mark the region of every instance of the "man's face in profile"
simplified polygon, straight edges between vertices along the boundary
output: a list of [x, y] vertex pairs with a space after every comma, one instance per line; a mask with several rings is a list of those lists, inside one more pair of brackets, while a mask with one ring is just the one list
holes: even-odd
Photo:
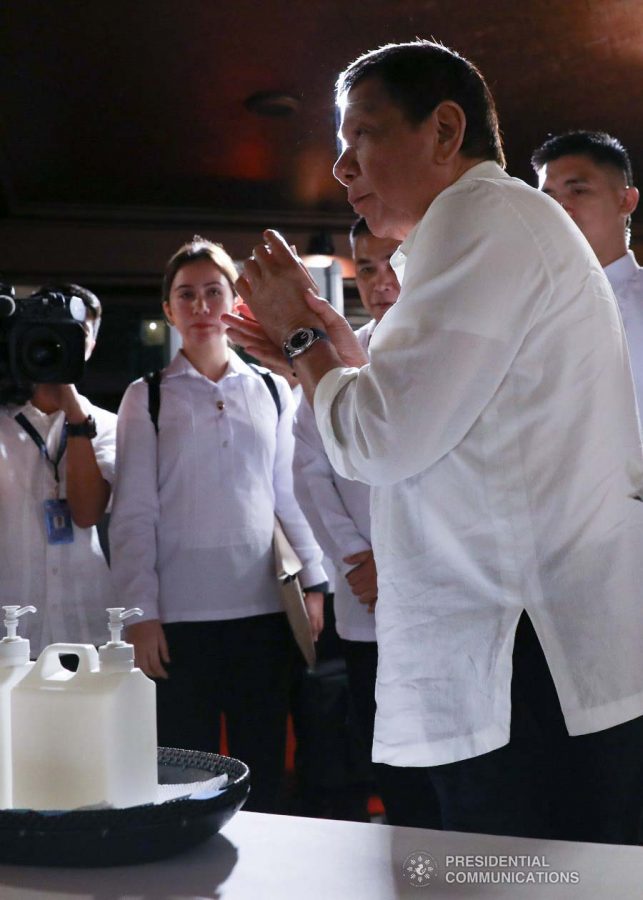
[[401, 241], [422, 217], [440, 189], [436, 182], [431, 150], [436, 137], [432, 114], [416, 126], [409, 122], [401, 108], [392, 101], [380, 78], [370, 76], [357, 83], [342, 100], [340, 107], [341, 116], [340, 133], [343, 150], [334, 167], [334, 175], [347, 189], [348, 200], [356, 214], [365, 218], [372, 234]]
[[378, 238], [369, 234], [361, 233], [354, 240], [354, 255], [356, 283], [362, 304], [371, 317], [379, 322], [385, 313], [398, 299], [400, 287], [397, 277], [389, 261], [399, 245], [399, 241], [389, 238]]
[[576, 223], [599, 257], [600, 249], [615, 238], [622, 238], [628, 213], [624, 211], [623, 204], [626, 187], [624, 175], [614, 166], [598, 164], [585, 155], [567, 155], [545, 164], [538, 174], [539, 188], [558, 202]]

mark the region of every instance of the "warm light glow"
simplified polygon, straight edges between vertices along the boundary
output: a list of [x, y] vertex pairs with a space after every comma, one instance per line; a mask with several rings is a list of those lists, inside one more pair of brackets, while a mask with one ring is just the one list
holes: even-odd
[[140, 324], [140, 329], [139, 333], [141, 342], [145, 346], [163, 346], [165, 341], [167, 328], [164, 320], [158, 319], [143, 319]]
[[310, 268], [327, 268], [331, 266], [333, 261], [333, 257], [325, 254], [313, 254], [309, 255], [304, 255], [302, 259], [306, 266]]
[[302, 255], [302, 260], [307, 267], [314, 268], [328, 268], [334, 261], [338, 262], [341, 267], [342, 273], [342, 277], [346, 279], [350, 279], [355, 277], [355, 270], [354, 261], [350, 258], [336, 255], [333, 257], [325, 255], [314, 254], [308, 255]]

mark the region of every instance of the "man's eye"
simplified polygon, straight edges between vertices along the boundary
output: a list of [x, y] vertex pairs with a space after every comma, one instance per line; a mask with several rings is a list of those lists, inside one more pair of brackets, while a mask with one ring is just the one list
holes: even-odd
[[360, 267], [358, 270], [358, 274], [359, 274], [363, 276], [367, 276], [373, 274], [374, 270], [375, 269], [371, 266], [368, 266], [364, 267]]

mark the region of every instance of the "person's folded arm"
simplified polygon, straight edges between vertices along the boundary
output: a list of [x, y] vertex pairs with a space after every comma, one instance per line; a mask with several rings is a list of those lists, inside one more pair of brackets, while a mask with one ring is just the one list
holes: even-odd
[[[302, 399], [297, 411], [294, 428], [295, 446], [293, 469], [295, 496], [305, 516], [312, 528], [315, 537], [324, 552], [333, 562], [339, 571], [344, 575], [353, 567], [343, 561], [345, 556], [370, 549], [370, 543], [366, 536], [361, 534], [357, 525], [347, 510], [336, 484], [336, 476], [327, 458], [312, 410], [306, 400]], [[368, 506], [369, 487], [363, 486], [365, 506]]]
[[312, 530], [295, 498], [293, 482], [293, 459], [294, 447], [293, 424], [295, 405], [291, 390], [283, 379], [276, 377], [275, 381], [280, 393], [281, 409], [277, 429], [277, 441], [273, 475], [273, 483], [275, 495], [275, 512], [279, 519], [286, 535], [302, 564], [299, 580], [303, 588], [309, 588], [327, 583], [327, 576], [322, 563], [322, 551], [314, 537]]

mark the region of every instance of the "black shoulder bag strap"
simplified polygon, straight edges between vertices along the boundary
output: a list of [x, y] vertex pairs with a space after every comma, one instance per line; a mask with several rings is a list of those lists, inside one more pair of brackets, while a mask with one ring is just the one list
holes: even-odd
[[277, 387], [273, 378], [270, 372], [255, 365], [250, 363], [250, 367], [258, 374], [259, 374], [264, 381], [273, 399], [279, 416], [281, 415], [281, 403]]
[[156, 433], [158, 436], [158, 424], [160, 408], [160, 394], [161, 370], [154, 370], [143, 377], [148, 386], [148, 410]]

